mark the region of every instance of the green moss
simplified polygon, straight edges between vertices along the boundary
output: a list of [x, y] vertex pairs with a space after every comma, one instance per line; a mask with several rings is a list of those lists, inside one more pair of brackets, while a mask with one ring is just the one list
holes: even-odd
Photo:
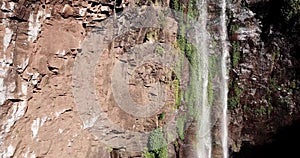
[[220, 61], [218, 57], [214, 56], [209, 56], [209, 71], [210, 69], [209, 74], [210, 74], [212, 78], [214, 78], [219, 70], [220, 64], [219, 66]]
[[212, 79], [210, 74], [209, 73], [208, 84], [207, 88], [208, 98], [208, 104], [211, 105], [212, 105], [213, 101], [214, 93], [212, 85]]
[[176, 123], [177, 127], [177, 131], [180, 139], [183, 140], [184, 138], [184, 133], [185, 129], [184, 131], [185, 125], [185, 117], [179, 117], [178, 119], [177, 117], [177, 122]]
[[238, 41], [233, 41], [232, 46], [232, 67], [235, 68], [238, 66], [240, 58], [240, 46]]
[[199, 62], [199, 57], [198, 52], [195, 46], [191, 44], [186, 42], [185, 47], [185, 53], [187, 58], [190, 62], [190, 63], [195, 71], [196, 69], [197, 71]]
[[[195, 118], [197, 115], [195, 109], [196, 94], [198, 85], [197, 84], [198, 75], [193, 71], [198, 69], [199, 62], [199, 57], [198, 52], [195, 46], [191, 43], [186, 40], [187, 31], [191, 26], [186, 25], [186, 20], [194, 19], [198, 13], [196, 4], [196, 0], [192, 0], [188, 2], [189, 7], [184, 5], [182, 1], [177, 0], [173, 0], [171, 3], [171, 8], [176, 10], [183, 14], [179, 14], [178, 23], [179, 24], [177, 36], [177, 40], [175, 44], [175, 47], [182, 52], [178, 70], [180, 75], [181, 73], [182, 67], [185, 61], [185, 56], [188, 60], [190, 65], [189, 79], [190, 78], [188, 87], [183, 92], [179, 88], [179, 82], [175, 81], [176, 108], [180, 105], [182, 97], [185, 100], [187, 112], [189, 116]], [[176, 122], [177, 126], [177, 132], [181, 140], [185, 139], [184, 138], [184, 131], [186, 121], [188, 116], [184, 115], [177, 118]], [[183, 12], [187, 7], [187, 15]]]
[[207, 88], [208, 96], [208, 104], [211, 105], [213, 104], [214, 93], [213, 86], [212, 87], [213, 83], [212, 84], [213, 80], [213, 79], [217, 74], [219, 70], [220, 65], [219, 64], [220, 62], [218, 57], [216, 56], [209, 56], [209, 71], [210, 69], [208, 76], [208, 84]]
[[175, 84], [175, 105], [176, 109], [180, 106], [181, 102], [180, 89], [179, 90], [180, 86], [179, 83], [180, 85], [179, 80], [174, 80]]
[[[240, 45], [239, 41], [232, 41], [231, 57], [231, 62], [232, 68], [236, 68], [238, 66], [240, 58]], [[230, 34], [233, 36], [239, 28], [240, 27], [236, 24], [232, 24], [231, 26], [230, 24]]]
[[230, 109], [234, 109], [240, 106], [240, 97], [243, 91], [243, 89], [242, 89], [238, 86], [236, 82], [232, 81], [231, 84], [230, 88], [231, 87], [233, 88], [233, 92], [229, 98], [228, 99], [228, 108]]

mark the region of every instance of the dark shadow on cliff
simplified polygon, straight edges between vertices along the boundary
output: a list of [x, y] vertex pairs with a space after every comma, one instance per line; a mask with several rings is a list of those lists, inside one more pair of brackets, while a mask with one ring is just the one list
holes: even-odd
[[248, 143], [243, 143], [243, 145], [239, 153], [233, 153], [232, 154], [231, 158], [285, 158], [283, 157], [289, 158], [296, 157], [293, 155], [298, 155], [299, 157], [299, 153], [300, 131], [300, 120], [297, 120], [299, 121], [293, 123], [293, 125], [284, 128], [278, 131], [278, 132], [274, 137], [274, 141], [271, 143], [255, 146], [251, 145]]
[[[300, 39], [299, 35], [300, 25], [300, 13], [299, 11], [297, 12], [292, 9], [291, 4], [292, 2], [288, 3], [288, 2], [293, 0], [271, 0], [267, 1], [262, 1], [254, 4], [250, 6], [247, 5], [250, 9], [256, 13], [255, 17], [261, 20], [263, 25], [262, 29], [262, 33], [261, 37], [264, 42], [267, 42], [274, 39], [279, 32], [283, 34], [289, 41], [293, 46], [293, 49], [296, 50], [300, 48]], [[294, 56], [298, 59], [300, 59], [300, 57], [299, 53], [293, 52], [290, 54]], [[271, 33], [269, 32], [273, 32], [273, 34]]]

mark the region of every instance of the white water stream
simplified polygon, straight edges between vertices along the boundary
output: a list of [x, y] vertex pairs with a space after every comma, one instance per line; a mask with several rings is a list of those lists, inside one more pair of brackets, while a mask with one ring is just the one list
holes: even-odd
[[[208, 13], [207, 6], [208, 8], [207, 0], [199, 0], [197, 5], [199, 13], [198, 22], [199, 26], [196, 26], [196, 42], [198, 46], [199, 62], [198, 74], [199, 78], [198, 77], [200, 91], [198, 92], [197, 97], [200, 100], [196, 103], [198, 107], [201, 107], [199, 111], [198, 131], [197, 156], [199, 158], [210, 158], [214, 157], [212, 143], [213, 145], [212, 132], [212, 122], [211, 118], [212, 108], [208, 103], [208, 80], [209, 66], [208, 62], [209, 58], [209, 44], [210, 36], [207, 30], [208, 17]], [[221, 53], [220, 76], [220, 93], [221, 111], [222, 109], [221, 116], [217, 116], [221, 123], [219, 131], [221, 132], [221, 138], [218, 138], [222, 145], [222, 158], [228, 158], [228, 151], [227, 139], [228, 135], [227, 122], [227, 99], [228, 87], [227, 80], [228, 82], [227, 65], [228, 52], [227, 41], [226, 14], [226, 0], [221, 0], [220, 5], [222, 9], [220, 16], [220, 29]]]
[[197, 5], [199, 13], [198, 22], [199, 22], [196, 31], [196, 42], [198, 46], [199, 62], [198, 73], [197, 73], [199, 77], [198, 80], [201, 84], [197, 87], [202, 90], [197, 94], [198, 101], [197, 99], [197, 106], [200, 107], [199, 115], [200, 115], [197, 134], [198, 134], [197, 154], [199, 158], [211, 158], [212, 149], [211, 126], [210, 120], [211, 108], [208, 104], [208, 94], [207, 90], [208, 82], [208, 67], [209, 69], [208, 60], [208, 33], [206, 29], [207, 23], [207, 5], [206, 0], [198, 0], [198, 5]]
[[227, 59], [229, 55], [227, 43], [227, 35], [226, 16], [226, 0], [222, 0], [222, 5], [221, 22], [221, 31], [222, 49], [222, 53], [221, 68], [222, 76], [221, 81], [221, 85], [223, 86], [221, 89], [221, 97], [223, 101], [223, 107], [222, 105], [223, 110], [222, 117], [222, 130], [221, 128], [222, 136], [222, 142], [223, 158], [228, 158], [228, 136], [227, 117], [227, 110], [228, 82], [227, 64]]

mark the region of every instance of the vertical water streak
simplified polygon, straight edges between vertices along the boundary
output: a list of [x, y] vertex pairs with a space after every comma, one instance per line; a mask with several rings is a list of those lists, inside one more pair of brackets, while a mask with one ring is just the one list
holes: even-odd
[[222, 123], [222, 130], [221, 128], [222, 136], [222, 142], [223, 158], [228, 158], [228, 144], [227, 146], [228, 140], [227, 141], [228, 136], [227, 117], [227, 102], [228, 86], [228, 82], [227, 63], [228, 55], [229, 55], [227, 43], [227, 35], [226, 16], [226, 0], [222, 0], [222, 4], [221, 23], [221, 31], [222, 51], [221, 69], [222, 75], [221, 83], [222, 87], [221, 92], [221, 97], [223, 100], [223, 104]]
[[197, 101], [198, 104], [195, 106], [199, 107], [198, 130], [198, 135], [197, 154], [199, 158], [211, 158], [212, 148], [211, 128], [210, 119], [211, 108], [208, 104], [207, 86], [208, 86], [208, 49], [208, 33], [206, 28], [207, 24], [207, 0], [197, 0], [197, 8], [199, 13], [198, 22], [196, 28], [196, 42], [198, 46], [199, 62], [197, 73], [198, 77], [199, 85], [200, 86], [198, 90]]

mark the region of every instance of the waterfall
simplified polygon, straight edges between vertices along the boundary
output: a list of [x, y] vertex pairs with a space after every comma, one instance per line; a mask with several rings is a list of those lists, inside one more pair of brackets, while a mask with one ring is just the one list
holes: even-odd
[[199, 115], [200, 115], [198, 123], [198, 135], [197, 154], [199, 158], [211, 158], [212, 148], [211, 127], [210, 118], [211, 108], [208, 104], [208, 94], [207, 90], [208, 82], [208, 45], [208, 33], [206, 29], [207, 23], [207, 4], [206, 0], [198, 0], [197, 8], [198, 7], [199, 16], [197, 21], [199, 22], [196, 30], [196, 42], [198, 46], [199, 61], [198, 76], [199, 86], [199, 90], [197, 98], [199, 98], [199, 101], [197, 101], [197, 106], [200, 107]]
[[222, 0], [222, 4], [221, 21], [221, 31], [222, 51], [221, 70], [222, 74], [221, 85], [223, 86], [221, 89], [221, 97], [223, 100], [223, 104], [222, 123], [222, 130], [221, 128], [222, 136], [222, 142], [223, 158], [228, 158], [228, 144], [227, 146], [228, 140], [227, 141], [228, 136], [227, 119], [227, 106], [228, 82], [228, 78], [226, 62], [229, 54], [227, 44], [227, 35], [226, 16], [226, 0]]
[[[209, 0], [197, 0], [197, 7], [199, 15], [198, 20], [197, 18], [198, 23], [196, 26], [196, 44], [198, 45], [199, 63], [199, 67], [197, 71], [198, 77], [199, 86], [196, 88], [199, 88], [197, 95], [198, 100], [195, 105], [199, 107], [198, 129], [197, 158], [204, 158], [219, 157], [228, 158], [228, 151], [227, 139], [228, 135], [227, 122], [227, 100], [228, 86], [227, 79], [228, 81], [227, 68], [228, 51], [227, 42], [226, 13], [226, 0], [221, 0], [215, 3], [223, 9], [219, 13], [219, 25], [220, 31], [217, 33], [219, 37], [219, 47], [213, 48], [214, 50], [210, 49], [209, 46], [212, 42], [213, 38], [210, 34], [210, 30], [206, 27], [209, 26], [209, 19], [208, 6]], [[220, 90], [220, 96], [213, 99], [218, 99], [221, 107], [217, 107], [217, 112], [212, 110], [212, 106], [219, 106], [218, 102], [214, 105], [209, 105], [208, 100], [208, 85], [209, 79], [208, 75], [210, 70], [209, 61], [210, 53], [220, 54], [219, 56], [220, 60], [219, 67], [219, 83], [215, 86], [218, 86]], [[212, 115], [217, 118], [219, 124], [216, 126], [220, 132], [220, 135], [215, 138], [212, 137], [213, 132], [212, 128], [216, 122], [212, 122]], [[222, 154], [218, 154], [214, 155], [213, 147], [212, 144], [216, 142], [220, 142], [220, 149], [222, 150]], [[216, 114], [212, 114], [212, 112], [216, 112]], [[217, 32], [212, 32], [211, 34], [216, 33]]]

